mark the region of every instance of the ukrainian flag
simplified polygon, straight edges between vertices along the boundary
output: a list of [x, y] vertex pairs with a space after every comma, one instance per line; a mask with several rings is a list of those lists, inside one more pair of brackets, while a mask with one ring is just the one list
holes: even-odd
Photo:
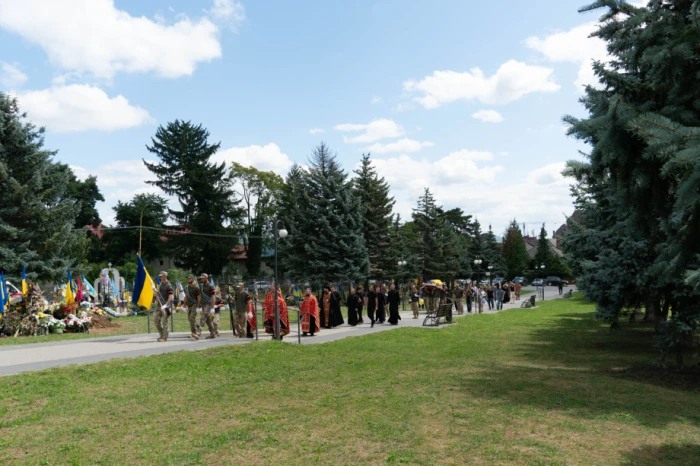
[[138, 305], [146, 308], [150, 308], [154, 297], [155, 284], [148, 273], [144, 265], [140, 256], [138, 256], [138, 261], [136, 273], [136, 277], [131, 302]]
[[75, 295], [74, 295], [72, 279], [70, 268], [68, 268], [67, 275], [68, 279], [66, 287], [65, 296], [65, 298], [66, 304], [70, 304], [75, 302]]
[[7, 291], [4, 274], [3, 272], [0, 272], [0, 315], [3, 315], [5, 313], [5, 309], [9, 301]]
[[86, 286], [90, 295], [94, 296], [98, 295], [97, 294], [94, 289], [94, 288], [86, 279], [84, 275], [82, 275], [82, 281]]
[[22, 293], [23, 297], [28, 295], [28, 285], [26, 279], [26, 274], [25, 265], [23, 265], [22, 268], [21, 279]]

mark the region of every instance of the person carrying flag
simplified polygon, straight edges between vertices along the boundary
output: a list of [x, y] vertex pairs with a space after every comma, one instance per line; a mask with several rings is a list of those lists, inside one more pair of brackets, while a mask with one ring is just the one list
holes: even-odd
[[198, 340], [201, 333], [201, 328], [197, 322], [197, 315], [201, 310], [201, 305], [200, 290], [195, 281], [194, 275], [191, 274], [187, 276], [187, 284], [184, 288], [184, 302], [188, 310], [188, 319], [192, 333], [188, 337]]
[[254, 338], [254, 333], [257, 328], [257, 319], [255, 305], [253, 301], [247, 293], [245, 298], [246, 306], [246, 317], [247, 321], [246, 325], [247, 331], [247, 338]]

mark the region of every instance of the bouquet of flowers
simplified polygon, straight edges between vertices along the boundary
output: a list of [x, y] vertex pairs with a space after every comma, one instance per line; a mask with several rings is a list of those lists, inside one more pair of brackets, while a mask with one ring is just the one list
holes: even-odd
[[65, 328], [66, 328], [66, 324], [62, 320], [56, 319], [52, 316], [47, 319], [46, 324], [48, 327], [50, 333], [54, 333], [61, 334], [63, 333]]
[[85, 312], [83, 310], [83, 315], [79, 318], [73, 314], [69, 314], [62, 320], [65, 325], [65, 328], [70, 331], [76, 333], [82, 332], [86, 332], [90, 325], [90, 321], [87, 317]]

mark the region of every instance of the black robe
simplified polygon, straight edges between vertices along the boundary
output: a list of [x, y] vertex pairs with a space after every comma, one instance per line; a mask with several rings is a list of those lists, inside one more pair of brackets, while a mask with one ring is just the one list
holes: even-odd
[[356, 293], [349, 296], [347, 301], [348, 313], [348, 324], [352, 326], [356, 326], [358, 322], [359, 316], [360, 305], [362, 298], [360, 294]]
[[378, 302], [378, 306], [376, 316], [376, 320], [380, 323], [384, 323], [386, 319], [386, 295], [383, 290], [377, 294]]
[[399, 292], [395, 290], [390, 290], [388, 294], [389, 314], [389, 323], [393, 325], [397, 325], [400, 319], [399, 310], [400, 300], [401, 300]]
[[336, 291], [331, 293], [330, 302], [330, 318], [329, 320], [331, 327], [336, 327], [345, 323], [341, 312], [341, 298], [340, 293]]

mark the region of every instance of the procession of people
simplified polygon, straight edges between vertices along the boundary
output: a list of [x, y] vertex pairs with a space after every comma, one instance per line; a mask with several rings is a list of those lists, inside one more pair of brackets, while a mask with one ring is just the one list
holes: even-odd
[[[328, 284], [323, 285], [318, 298], [308, 286], [299, 302], [299, 323], [303, 337], [313, 337], [325, 329], [335, 328], [346, 323], [341, 310], [343, 303], [347, 308], [347, 324], [353, 327], [364, 324], [363, 311], [365, 311], [371, 328], [378, 324], [398, 325], [401, 318], [399, 309], [404, 298], [408, 301], [414, 319], [418, 319], [421, 306], [428, 312], [435, 312], [440, 304], [451, 304], [447, 320], [452, 321], [452, 308], [459, 315], [466, 313], [483, 313], [484, 308], [499, 310], [503, 308], [503, 304], [520, 299], [521, 283], [500, 283], [481, 286], [472, 282], [465, 283], [464, 289], [458, 281], [451, 290], [441, 280], [430, 280], [418, 286], [414, 283], [403, 294], [392, 281], [386, 287], [382, 282], [370, 283], [365, 293], [363, 286], [351, 287], [344, 303], [335, 286]], [[257, 328], [256, 298], [247, 293], [244, 283], [240, 282], [228, 293], [223, 295], [210, 281], [208, 274], [202, 273], [197, 280], [193, 274], [187, 275], [187, 283], [180, 291], [180, 299], [186, 308], [190, 331], [188, 338], [199, 340], [205, 327], [210, 334], [204, 339], [214, 339], [220, 336], [218, 328], [221, 310], [227, 303], [232, 314], [232, 326], [234, 335], [238, 338], [254, 338]], [[272, 283], [262, 304], [264, 332], [280, 340], [291, 333], [288, 304], [281, 291]], [[159, 341], [168, 341], [168, 324], [175, 293], [166, 272], [160, 272], [158, 293], [161, 311], [155, 313], [155, 324], [160, 336]], [[275, 304], [279, 315], [279, 327], [277, 326]]]

